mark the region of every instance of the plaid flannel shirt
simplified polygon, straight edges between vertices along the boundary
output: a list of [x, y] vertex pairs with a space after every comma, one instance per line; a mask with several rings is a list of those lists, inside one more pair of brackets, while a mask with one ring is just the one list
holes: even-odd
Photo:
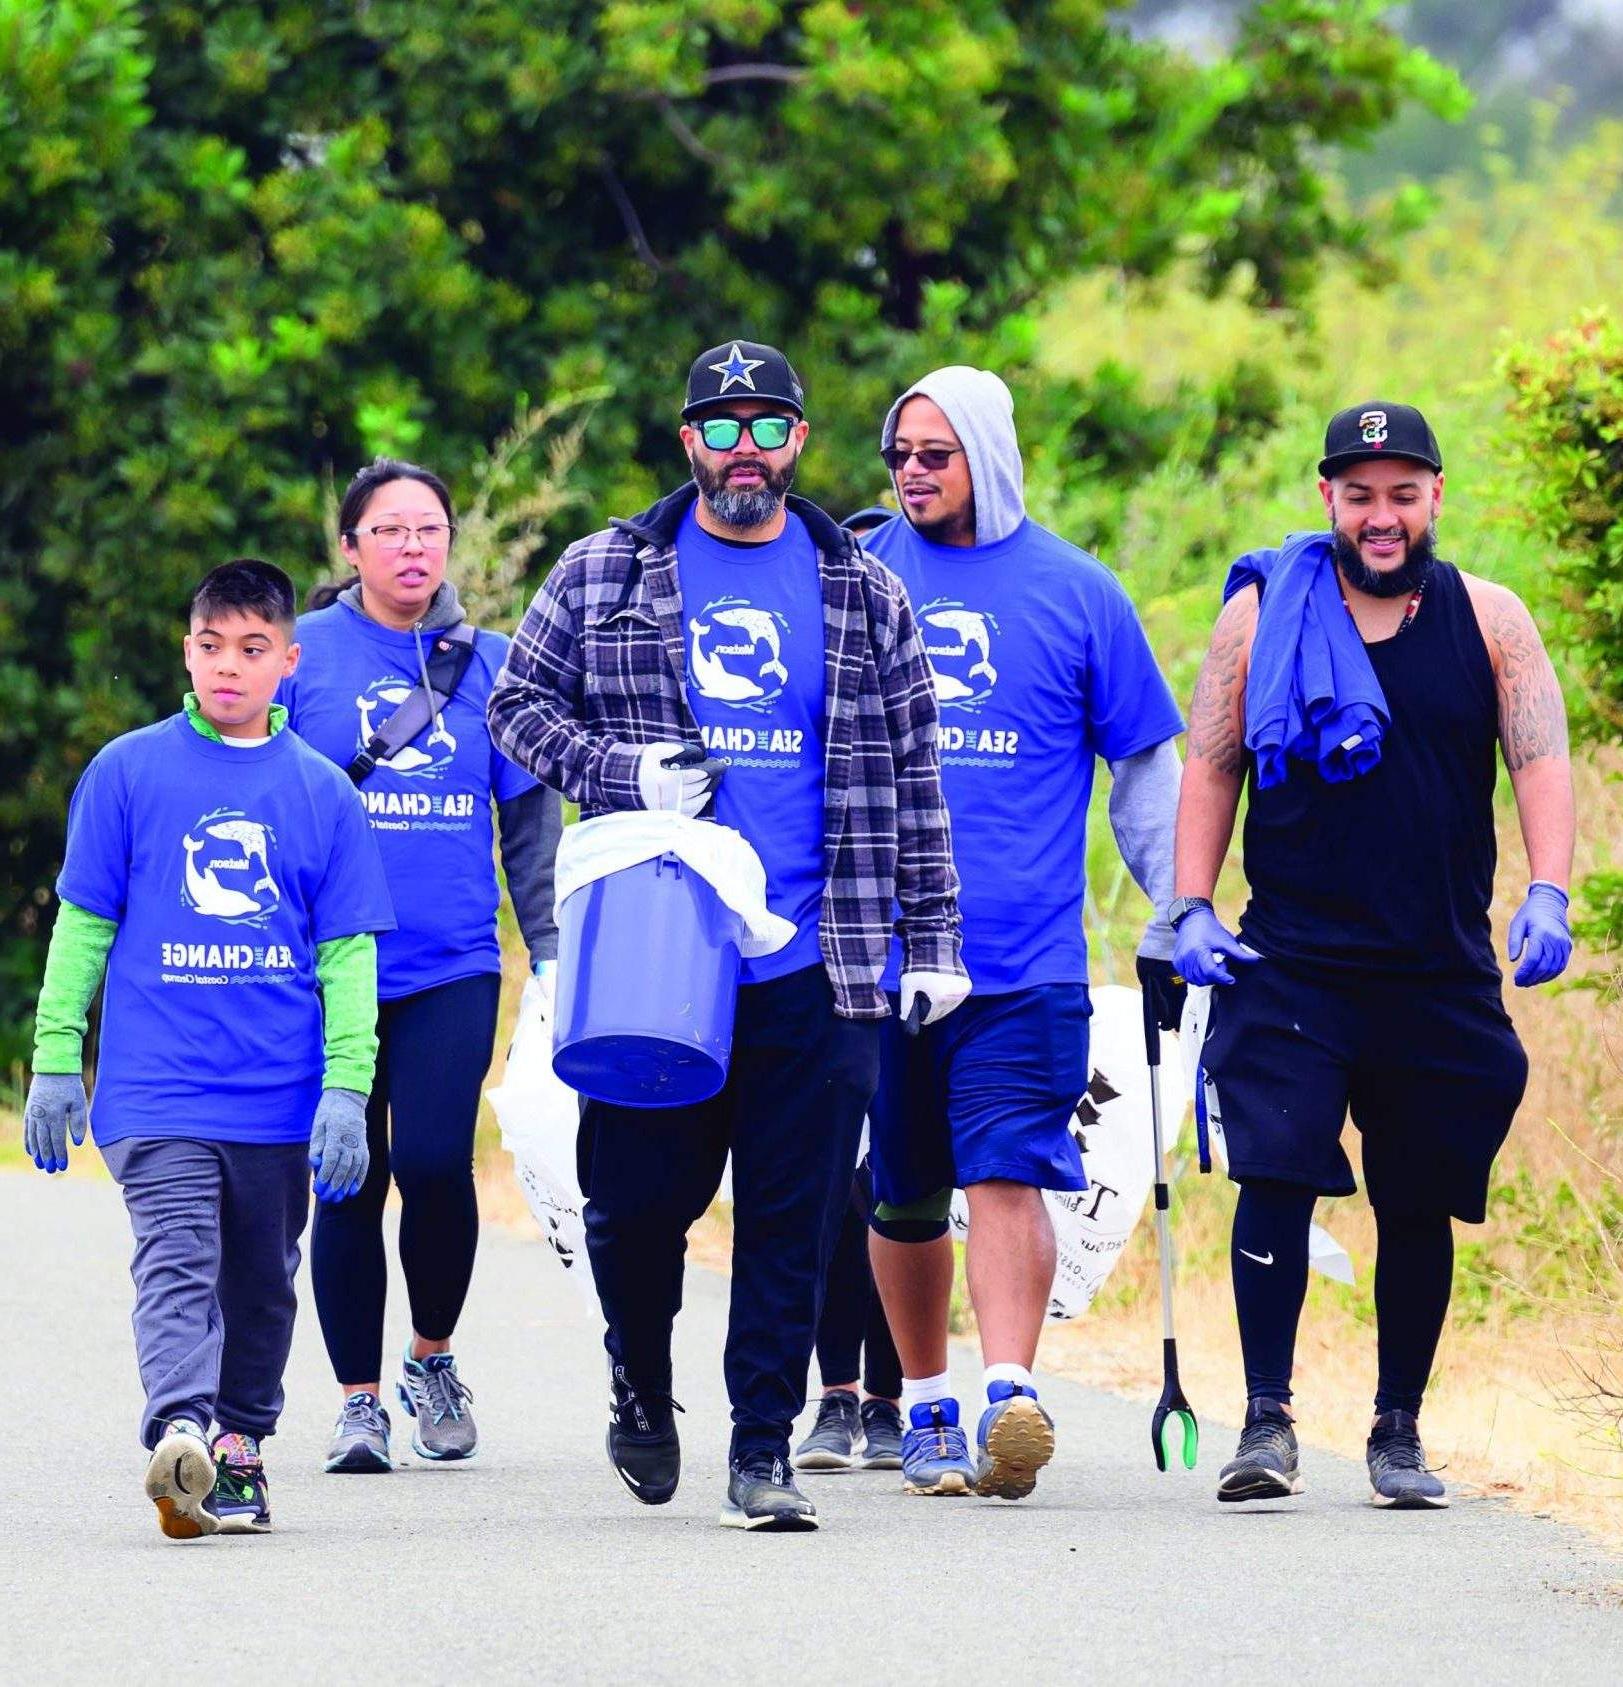
[[[911, 607], [899, 581], [816, 506], [791, 496], [817, 547], [824, 609], [827, 697], [824, 853], [827, 877], [820, 913], [820, 944], [840, 1015], [858, 1019], [882, 1019], [890, 1011], [879, 985], [893, 930], [902, 939], [904, 968], [962, 974], [958, 889], [936, 743], [938, 713], [932, 677]], [[698, 490], [690, 483], [647, 510], [569, 546], [523, 616], [489, 700], [491, 736], [503, 753], [580, 804], [583, 814], [642, 808], [637, 773], [641, 747], [653, 742], [703, 743], [686, 689], [685, 645], [674, 534]]]

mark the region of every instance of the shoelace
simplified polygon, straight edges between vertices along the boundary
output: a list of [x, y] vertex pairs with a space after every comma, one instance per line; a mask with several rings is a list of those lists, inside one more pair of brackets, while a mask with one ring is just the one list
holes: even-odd
[[459, 1421], [462, 1414], [461, 1401], [472, 1399], [472, 1392], [462, 1381], [450, 1364], [442, 1366], [424, 1367], [421, 1386], [427, 1397], [436, 1426], [448, 1416], [454, 1421]]
[[640, 1391], [627, 1382], [622, 1367], [615, 1366], [611, 1376], [611, 1407], [617, 1423], [624, 1427], [623, 1414], [631, 1414], [637, 1433], [647, 1435], [654, 1433], [649, 1421], [647, 1408], [663, 1405], [668, 1411], [685, 1413], [685, 1409], [671, 1394], [655, 1391]]
[[836, 1394], [824, 1395], [819, 1404], [814, 1427], [821, 1428], [829, 1420], [835, 1418], [855, 1424], [860, 1415], [855, 1401]]
[[967, 1457], [967, 1437], [963, 1427], [951, 1425], [937, 1419], [925, 1428], [914, 1428], [909, 1434], [920, 1436], [934, 1436], [933, 1456], [939, 1458], [952, 1458]]
[[1287, 1431], [1289, 1426], [1276, 1420], [1261, 1417], [1243, 1428], [1237, 1452], [1239, 1457], [1265, 1451], [1284, 1451], [1288, 1449]]
[[382, 1430], [381, 1407], [377, 1399], [369, 1394], [359, 1393], [347, 1397], [344, 1402], [341, 1415], [341, 1426], [347, 1430]]
[[1417, 1435], [1403, 1430], [1376, 1432], [1371, 1439], [1370, 1459], [1384, 1470], [1395, 1471], [1402, 1470], [1431, 1473], [1447, 1466], [1432, 1467], [1426, 1463], [1423, 1445]]

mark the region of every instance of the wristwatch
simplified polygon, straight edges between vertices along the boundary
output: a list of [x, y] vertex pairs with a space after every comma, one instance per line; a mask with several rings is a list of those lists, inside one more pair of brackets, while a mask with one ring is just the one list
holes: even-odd
[[1202, 908], [1209, 910], [1213, 909], [1213, 903], [1209, 898], [1197, 896], [1189, 897], [1177, 897], [1168, 905], [1167, 916], [1169, 925], [1176, 930], [1184, 918], [1195, 909]]

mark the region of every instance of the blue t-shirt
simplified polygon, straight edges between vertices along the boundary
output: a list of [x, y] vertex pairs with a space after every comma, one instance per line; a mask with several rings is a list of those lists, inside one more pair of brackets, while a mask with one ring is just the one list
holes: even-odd
[[244, 1144], [306, 1141], [321, 1088], [324, 1032], [315, 968], [318, 943], [391, 928], [393, 919], [382, 867], [355, 792], [343, 775], [286, 729], [261, 747], [237, 748], [202, 738], [183, 714], [111, 741], [89, 764], [70, 803], [65, 862], [56, 884], [59, 896], [119, 925], [108, 959], [98, 1074], [91, 1116], [96, 1140], [104, 1145], [131, 1137], [191, 1138]]
[[1182, 731], [1182, 720], [1125, 589], [1099, 561], [1029, 520], [995, 544], [960, 548], [930, 544], [900, 516], [866, 537], [863, 544], [903, 579], [920, 625], [941, 708], [939, 743], [955, 860], [962, 880], [963, 958], [977, 994], [1000, 993], [1051, 983], [1088, 981], [1083, 911], [1086, 863], [1085, 827], [1097, 756], [1113, 762], [1153, 747]]
[[[494, 865], [492, 799], [501, 803], [532, 788], [537, 781], [494, 748], [485, 709], [509, 643], [503, 635], [480, 630], [466, 671], [445, 711], [394, 756], [379, 763], [358, 790], [378, 841], [394, 901], [397, 927], [379, 943], [379, 999], [392, 1000], [464, 977], [501, 970], [496, 921], [500, 894]], [[290, 724], [309, 744], [343, 769], [421, 681], [413, 633], [385, 629], [344, 601], [298, 619], [301, 663], [277, 694], [290, 711]], [[433, 650], [433, 633], [423, 633], [425, 656]]]
[[709, 752], [730, 762], [708, 812], [746, 837], [765, 866], [768, 907], [795, 925], [796, 937], [779, 953], [742, 963], [743, 982], [762, 982], [821, 962], [818, 926], [824, 886], [824, 787], [825, 701], [823, 604], [816, 549], [803, 520], [790, 512], [780, 537], [760, 545], [732, 545], [705, 532], [689, 509], [675, 540], [684, 617], [688, 697]]

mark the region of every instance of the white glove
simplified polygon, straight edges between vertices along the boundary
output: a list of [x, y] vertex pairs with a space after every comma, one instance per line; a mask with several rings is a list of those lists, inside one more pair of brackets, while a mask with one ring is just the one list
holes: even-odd
[[666, 767], [664, 762], [684, 754], [686, 746], [675, 742], [660, 742], [642, 748], [637, 773], [639, 793], [646, 810], [675, 810], [688, 817], [695, 817], [707, 806], [719, 777], [716, 765], [708, 762], [686, 767]]
[[971, 982], [966, 976], [927, 971], [904, 971], [901, 976], [899, 1016], [907, 1029], [916, 1003], [922, 999], [924, 1011], [921, 1023], [927, 1025], [938, 1022], [963, 1002], [971, 992]]

